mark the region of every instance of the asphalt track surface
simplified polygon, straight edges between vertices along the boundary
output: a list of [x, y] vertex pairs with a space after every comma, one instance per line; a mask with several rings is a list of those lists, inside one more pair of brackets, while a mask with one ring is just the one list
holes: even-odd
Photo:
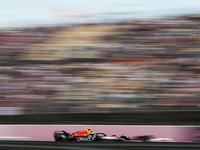
[[169, 142], [163, 143], [151, 143], [131, 142], [57, 142], [37, 141], [0, 141], [0, 150], [200, 150], [200, 143], [167, 143]]

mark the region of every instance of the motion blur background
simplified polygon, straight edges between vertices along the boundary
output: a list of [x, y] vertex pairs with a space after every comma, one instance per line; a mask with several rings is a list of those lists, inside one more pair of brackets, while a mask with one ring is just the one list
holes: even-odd
[[17, 0], [0, 0], [0, 116], [0, 123], [39, 123], [68, 124], [73, 123], [80, 124], [84, 123], [97, 124], [167, 124], [200, 125], [200, 120], [200, 14], [200, 0], [139, 0], [97, 0], [93, 1], [85, 0]]

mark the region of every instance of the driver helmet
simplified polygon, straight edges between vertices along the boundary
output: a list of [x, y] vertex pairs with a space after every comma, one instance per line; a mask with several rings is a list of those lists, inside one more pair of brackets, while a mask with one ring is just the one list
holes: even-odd
[[92, 132], [91, 128], [88, 128], [88, 133], [91, 134]]

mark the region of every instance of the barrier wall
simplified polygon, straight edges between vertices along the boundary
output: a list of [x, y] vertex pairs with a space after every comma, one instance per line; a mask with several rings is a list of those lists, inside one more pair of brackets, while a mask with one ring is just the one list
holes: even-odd
[[53, 136], [53, 132], [55, 131], [59, 131], [64, 130], [71, 133], [72, 132], [78, 131], [80, 130], [84, 130], [91, 127], [93, 132], [104, 132], [109, 136], [114, 134], [118, 136], [125, 134], [129, 135], [130, 137], [147, 134], [154, 134], [156, 138], [170, 138], [177, 142], [198, 141], [200, 141], [199, 130], [200, 132], [200, 127], [184, 126], [133, 126], [113, 125], [0, 125], [0, 140], [21, 140], [42, 141], [52, 141], [54, 140]]

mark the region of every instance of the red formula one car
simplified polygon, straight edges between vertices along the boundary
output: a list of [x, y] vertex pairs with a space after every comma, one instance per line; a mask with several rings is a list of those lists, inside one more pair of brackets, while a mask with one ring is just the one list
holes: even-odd
[[104, 132], [92, 133], [88, 135], [78, 135], [74, 134], [74, 133], [78, 133], [80, 131], [76, 132], [75, 132], [71, 134], [63, 130], [61, 131], [55, 131], [53, 135], [56, 142], [57, 141], [117, 141], [134, 142], [175, 142], [172, 139], [168, 138], [153, 138], [153, 136], [149, 135], [140, 136], [136, 136], [131, 138], [127, 135], [124, 134], [119, 137], [115, 135], [109, 136], [107, 136]]
[[56, 142], [57, 141], [125, 141], [130, 140], [129, 136], [125, 135], [121, 135], [120, 137], [115, 136], [117, 135], [107, 136], [104, 132], [92, 133], [88, 135], [77, 135], [73, 136], [74, 134], [74, 133], [78, 133], [76, 132], [72, 133], [72, 134], [69, 133], [63, 130], [61, 131], [55, 131], [53, 135]]

